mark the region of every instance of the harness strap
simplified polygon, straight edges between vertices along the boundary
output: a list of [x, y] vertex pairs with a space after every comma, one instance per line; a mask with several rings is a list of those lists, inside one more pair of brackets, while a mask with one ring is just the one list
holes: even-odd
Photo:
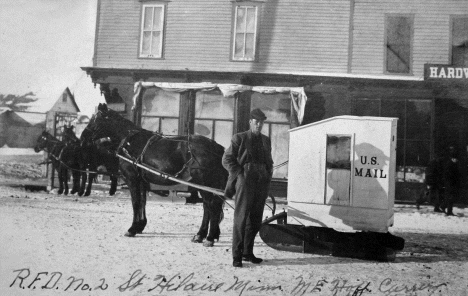
[[163, 137], [161, 137], [157, 134], [155, 134], [149, 138], [147, 142], [139, 156], [136, 159], [137, 162], [142, 163], [142, 161], [143, 157], [146, 152], [146, 151], [150, 145], [160, 140]]

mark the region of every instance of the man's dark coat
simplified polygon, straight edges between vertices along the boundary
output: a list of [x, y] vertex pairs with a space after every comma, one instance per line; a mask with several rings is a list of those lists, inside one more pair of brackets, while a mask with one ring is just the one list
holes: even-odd
[[[250, 130], [242, 133], [235, 134], [232, 139], [230, 147], [226, 150], [222, 160], [223, 165], [229, 173], [228, 181], [226, 186], [225, 197], [232, 198], [235, 193], [235, 184], [238, 175], [243, 172], [243, 168], [245, 164], [252, 161], [252, 133]], [[261, 135], [264, 151], [264, 155], [267, 157], [266, 162], [266, 168], [269, 175], [271, 177], [273, 169], [273, 161], [271, 155], [271, 142], [269, 138], [263, 134]]]

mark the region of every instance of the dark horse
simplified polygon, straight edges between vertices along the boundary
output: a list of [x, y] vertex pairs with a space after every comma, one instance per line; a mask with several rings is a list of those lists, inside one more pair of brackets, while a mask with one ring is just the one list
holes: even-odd
[[41, 135], [38, 137], [37, 142], [34, 148], [35, 152], [37, 153], [43, 150], [49, 153], [49, 158], [52, 163], [54, 169], [57, 171], [59, 183], [58, 195], [64, 193], [66, 196], [69, 192], [68, 183], [68, 171], [71, 170], [73, 179], [73, 186], [71, 192], [73, 194], [79, 191], [80, 182], [79, 161], [80, 147], [78, 144], [74, 144], [70, 142], [67, 143], [56, 138], [44, 130]]
[[[88, 125], [88, 129], [93, 132], [93, 140], [102, 144], [110, 144], [113, 151], [131, 160], [130, 162], [120, 159], [120, 170], [129, 188], [131, 194], [133, 210], [133, 223], [125, 235], [132, 237], [142, 232], [147, 223], [146, 210], [146, 192], [149, 188], [149, 183], [164, 185], [173, 185], [175, 182], [138, 168], [133, 162], [142, 164], [156, 170], [196, 184], [224, 190], [227, 178], [227, 171], [222, 167], [221, 160], [225, 149], [220, 145], [205, 137], [196, 135], [184, 136], [165, 136], [140, 128], [130, 121], [122, 117], [116, 112], [107, 108], [107, 104], [99, 104], [98, 111], [93, 117], [92, 122]], [[215, 238], [219, 240], [220, 231], [219, 226], [222, 216], [224, 198], [205, 191], [200, 191], [203, 199], [203, 207], [204, 211], [202, 225], [192, 241], [200, 242], [205, 238], [204, 246], [213, 246]]]
[[72, 126], [68, 127], [64, 127], [63, 136], [63, 140], [66, 142], [70, 142], [75, 143], [81, 147], [79, 156], [80, 160], [79, 162], [81, 174], [81, 184], [78, 195], [90, 196], [92, 184], [96, 178], [98, 166], [105, 166], [107, 172], [110, 176], [111, 182], [111, 186], [109, 190], [109, 195], [114, 195], [117, 189], [118, 169], [119, 162], [116, 156], [101, 152], [93, 143], [91, 139], [91, 132], [86, 128], [82, 133], [80, 139], [77, 138]]

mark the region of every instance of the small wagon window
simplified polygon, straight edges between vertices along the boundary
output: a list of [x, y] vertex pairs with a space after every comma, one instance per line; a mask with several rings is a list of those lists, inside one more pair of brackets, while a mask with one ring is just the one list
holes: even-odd
[[327, 168], [340, 169], [346, 169], [350, 170], [351, 168], [350, 151], [351, 153], [351, 136], [341, 136], [327, 135], [327, 149], [326, 162]]

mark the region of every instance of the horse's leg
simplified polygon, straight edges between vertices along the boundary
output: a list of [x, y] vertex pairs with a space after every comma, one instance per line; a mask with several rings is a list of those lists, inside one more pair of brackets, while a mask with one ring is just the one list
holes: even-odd
[[64, 190], [63, 170], [64, 169], [60, 167], [62, 166], [58, 166], [56, 169], [58, 177], [59, 184], [59, 188], [57, 192], [59, 195], [63, 194]]
[[62, 178], [64, 186], [64, 192], [63, 190], [64, 195], [68, 195], [69, 191], [68, 182], [68, 170], [65, 168], [63, 168], [62, 171]]
[[84, 194], [87, 180], [88, 176], [88, 173], [86, 173], [86, 167], [83, 167], [81, 168], [84, 172], [82, 172], [81, 175], [81, 180], [80, 187], [78, 193], [79, 196], [82, 196]]
[[[203, 241], [206, 237], [208, 233], [210, 217], [209, 206], [206, 199], [204, 197], [203, 200], [203, 216], [201, 225], [197, 234], [192, 238], [192, 242], [197, 243], [202, 243]], [[203, 192], [202, 195], [203, 197]]]
[[146, 209], [147, 193], [149, 188], [149, 184], [143, 180], [140, 180], [140, 186], [141, 200], [140, 209], [138, 217], [137, 228], [137, 233], [141, 234], [143, 231], [147, 223], [146, 213]]
[[[85, 193], [84, 192], [84, 196], [88, 196], [92, 193], [91, 192], [93, 182], [97, 176], [97, 174], [95, 173], [90, 173], [89, 176], [88, 182]], [[97, 169], [92, 170], [94, 171]]]
[[71, 192], [71, 194], [74, 194], [78, 192], [80, 187], [80, 181], [81, 173], [78, 171], [74, 170], [72, 171], [73, 181], [73, 186]]
[[117, 176], [113, 175], [110, 176], [111, 182], [111, 187], [110, 185], [109, 195], [114, 195], [117, 189], [117, 183], [118, 179]]
[[205, 242], [204, 241], [204, 246], [210, 247], [214, 245], [214, 241], [215, 239], [219, 240], [220, 234], [220, 230], [219, 226], [223, 209], [222, 204], [223, 206], [223, 200], [222, 198], [211, 193], [206, 192], [204, 197], [202, 192], [203, 198], [207, 200], [208, 209], [210, 218], [209, 221], [210, 226], [209, 227], [209, 232]]
[[138, 172], [132, 167], [127, 166], [122, 168], [121, 170], [125, 176], [125, 179], [131, 194], [132, 205], [133, 211], [133, 221], [131, 226], [125, 235], [129, 237], [134, 237], [137, 233], [141, 233], [145, 227], [147, 222], [146, 217], [145, 209], [146, 201], [146, 191], [143, 197], [142, 193], [142, 189], [145, 189], [146, 184], [142, 185], [142, 183], [145, 183], [138, 174]]

